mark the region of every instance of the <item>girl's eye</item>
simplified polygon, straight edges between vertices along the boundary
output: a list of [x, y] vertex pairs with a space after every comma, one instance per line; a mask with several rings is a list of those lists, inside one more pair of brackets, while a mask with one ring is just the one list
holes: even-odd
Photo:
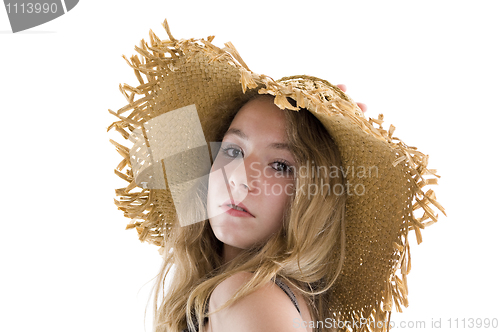
[[288, 175], [293, 173], [293, 168], [288, 162], [284, 161], [276, 161], [271, 164], [271, 167], [277, 171], [277, 172], [284, 173]]
[[228, 146], [226, 147], [221, 147], [222, 151], [223, 151], [224, 155], [230, 158], [234, 158], [243, 157], [243, 152], [239, 147], [233, 146]]

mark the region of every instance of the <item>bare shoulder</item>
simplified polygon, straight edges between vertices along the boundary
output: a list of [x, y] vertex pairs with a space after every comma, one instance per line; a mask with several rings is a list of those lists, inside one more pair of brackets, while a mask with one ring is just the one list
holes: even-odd
[[214, 303], [221, 304], [225, 302], [229, 299], [233, 297], [233, 296], [240, 287], [247, 282], [252, 278], [252, 273], [246, 272], [240, 272], [226, 279], [217, 286], [213, 292], [211, 297], [214, 301]]
[[[260, 288], [226, 308], [210, 316], [209, 322], [210, 330], [219, 332], [230, 331], [242, 332], [265, 331], [273, 331], [278, 332], [293, 331], [302, 332], [306, 331], [301, 324], [302, 319], [288, 296], [275, 284], [271, 280], [264, 287]], [[210, 312], [221, 306], [228, 300], [232, 298], [239, 288], [251, 279], [252, 274], [247, 272], [240, 272], [225, 280], [215, 288], [210, 299]]]

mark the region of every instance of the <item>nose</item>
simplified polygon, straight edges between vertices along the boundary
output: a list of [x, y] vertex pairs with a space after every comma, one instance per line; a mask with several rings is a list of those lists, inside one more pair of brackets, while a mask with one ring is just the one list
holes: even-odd
[[224, 168], [228, 169], [227, 176], [228, 174], [228, 180], [230, 187], [234, 190], [241, 190], [245, 192], [250, 192], [253, 190], [252, 179], [250, 172], [251, 171], [249, 166], [250, 164], [249, 160], [245, 158], [241, 158], [232, 161], [230, 169], [229, 170], [227, 166]]

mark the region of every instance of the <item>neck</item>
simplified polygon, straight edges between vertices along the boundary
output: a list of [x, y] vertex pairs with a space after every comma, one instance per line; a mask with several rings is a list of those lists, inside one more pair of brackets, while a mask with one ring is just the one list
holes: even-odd
[[244, 249], [234, 247], [226, 244], [224, 244], [223, 249], [223, 256], [224, 264], [229, 262], [239, 255], [243, 250]]

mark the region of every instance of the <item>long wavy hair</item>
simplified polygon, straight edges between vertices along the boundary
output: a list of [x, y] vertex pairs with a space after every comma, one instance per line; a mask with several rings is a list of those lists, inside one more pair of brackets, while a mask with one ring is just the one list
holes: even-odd
[[[286, 133], [291, 151], [297, 164], [295, 175], [295, 191], [285, 210], [283, 226], [280, 231], [272, 235], [266, 243], [245, 251], [225, 265], [222, 256], [223, 244], [215, 237], [208, 220], [181, 227], [178, 222], [164, 239], [163, 263], [154, 288], [155, 332], [180, 331], [188, 326], [192, 328], [207, 317], [205, 310], [212, 292], [225, 279], [241, 271], [253, 272], [253, 276], [235, 295], [218, 310], [223, 309], [278, 276], [295, 285], [306, 299], [313, 320], [324, 320], [332, 315], [331, 309], [333, 302], [332, 287], [341, 270], [345, 254], [345, 229], [344, 218], [346, 199], [344, 188], [339, 151], [331, 137], [321, 123], [306, 108], [299, 111], [285, 110]], [[189, 205], [206, 206], [206, 197], [196, 195], [191, 197]], [[231, 122], [216, 125], [220, 130], [220, 141]], [[204, 182], [200, 187], [206, 196], [208, 183]], [[254, 98], [265, 98], [270, 96], [258, 96]], [[203, 323], [198, 328], [203, 332]]]

